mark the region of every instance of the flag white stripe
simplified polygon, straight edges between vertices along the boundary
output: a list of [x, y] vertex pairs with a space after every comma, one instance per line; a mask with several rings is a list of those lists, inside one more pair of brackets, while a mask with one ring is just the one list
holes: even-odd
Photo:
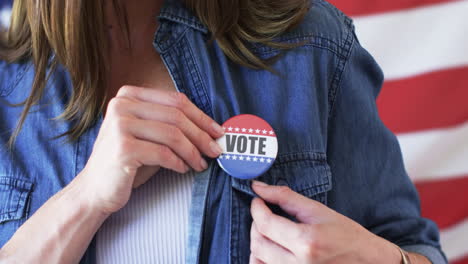
[[406, 167], [410, 175], [414, 181], [429, 180], [437, 180], [468, 175], [468, 122], [459, 126], [445, 129], [441, 129], [401, 134], [397, 135], [400, 143]]
[[468, 34], [465, 33], [468, 28], [468, 20], [466, 16], [468, 9], [468, 0], [433, 5], [426, 7], [375, 15], [356, 17], [355, 22], [357, 34], [362, 44], [376, 59], [383, 69], [387, 80], [399, 79], [438, 70], [468, 65], [468, 54], [466, 47], [468, 47]]
[[468, 256], [468, 219], [455, 226], [447, 229], [442, 230], [440, 235], [442, 247], [447, 256], [450, 261], [458, 260]]

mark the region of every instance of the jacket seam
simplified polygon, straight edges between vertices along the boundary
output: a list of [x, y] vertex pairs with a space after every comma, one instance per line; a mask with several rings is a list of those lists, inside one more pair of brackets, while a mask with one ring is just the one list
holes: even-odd
[[[306, 35], [298, 37], [291, 37], [283, 39], [280, 39], [280, 42], [289, 43], [289, 44], [298, 43], [305, 42], [296, 48], [307, 47], [315, 47], [324, 49], [328, 50], [337, 56], [341, 57], [340, 51], [340, 44], [334, 40], [320, 35], [310, 34], [312, 35]], [[288, 49], [282, 50], [277, 48], [273, 48], [266, 46], [254, 46], [252, 49], [253, 52], [259, 55], [266, 55], [275, 52], [288, 51]], [[320, 44], [324, 42], [327, 42], [327, 44]]]
[[336, 102], [336, 98], [338, 91], [342, 86], [343, 74], [348, 63], [354, 45], [353, 32], [350, 28], [344, 42], [344, 44], [341, 49], [341, 54], [338, 56], [339, 62], [335, 70], [334, 76], [330, 88], [328, 96], [329, 104], [329, 116], [328, 118], [329, 124], [332, 117], [332, 113]]
[[[158, 51], [160, 51], [161, 55], [168, 52], [176, 45], [180, 44], [181, 40], [185, 37], [187, 32], [190, 29], [187, 27], [183, 28], [183, 30], [174, 37], [174, 35], [171, 31], [166, 29], [170, 27], [167, 22], [165, 23], [161, 23], [153, 39], [153, 46], [155, 46]], [[171, 36], [171, 40], [169, 41], [161, 41], [161, 38], [168, 34], [172, 35]]]
[[164, 19], [175, 22], [180, 23], [187, 26], [206, 34], [209, 32], [208, 30], [202, 23], [188, 19], [179, 15], [175, 15], [171, 13], [164, 11], [160, 13], [158, 17], [162, 19]]
[[[5, 221], [14, 220], [18, 220], [23, 218], [24, 212], [26, 206], [27, 200], [29, 196], [32, 191], [33, 186], [31, 182], [25, 180], [13, 178], [5, 177], [1, 177], [6, 179], [8, 182], [0, 184], [2, 185], [11, 187], [10, 191], [18, 192], [19, 196], [16, 204], [12, 204], [9, 206], [9, 210], [0, 214], [0, 218], [6, 218]], [[19, 210], [22, 207], [22, 211], [20, 213]], [[21, 203], [23, 206], [20, 208]]]
[[15, 75], [15, 80], [9, 83], [9, 84], [7, 87], [7, 88], [0, 89], [0, 97], [6, 97], [11, 94], [14, 89], [24, 77], [24, 76], [27, 71], [28, 66], [26, 65], [21, 65], [20, 68], [19, 72]]
[[186, 42], [184, 46], [186, 46], [189, 54], [191, 56], [187, 56], [184, 52], [185, 56], [184, 55], [185, 59], [191, 62], [189, 63], [193, 65], [193, 70], [190, 70], [189, 72], [192, 78], [192, 80], [196, 81], [195, 86], [199, 89], [194, 89], [197, 94], [198, 99], [206, 113], [210, 116], [213, 117], [213, 109], [211, 103], [210, 103], [208, 94], [207, 94], [205, 85], [201, 76], [197, 62], [194, 59], [194, 54], [192, 49], [190, 45], [186, 39], [185, 40]]

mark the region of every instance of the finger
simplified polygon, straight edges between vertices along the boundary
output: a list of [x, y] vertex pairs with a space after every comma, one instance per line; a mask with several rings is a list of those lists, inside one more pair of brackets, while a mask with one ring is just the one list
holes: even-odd
[[128, 118], [124, 121], [127, 123], [125, 127], [128, 132], [136, 138], [149, 141], [167, 146], [187, 163], [191, 167], [198, 171], [204, 171], [207, 167], [207, 163], [203, 158], [198, 150], [183, 133], [179, 128], [161, 122]]
[[268, 239], [259, 232], [256, 226], [256, 222], [253, 222], [251, 229], [251, 254], [257, 259], [261, 261], [270, 264], [281, 263], [292, 263], [295, 257], [290, 251]]
[[136, 169], [142, 166], [140, 165], [153, 166], [160, 166], [181, 173], [186, 173], [189, 169], [182, 159], [179, 158], [171, 149], [166, 146], [145, 141], [136, 139], [134, 139], [129, 144], [132, 145], [127, 148], [137, 150], [139, 151], [132, 151], [129, 155], [129, 159], [136, 160], [139, 164], [134, 165]]
[[206, 155], [213, 158], [217, 157], [222, 153], [222, 149], [211, 136], [193, 123], [183, 112], [176, 108], [158, 104], [156, 104], [129, 98], [119, 98], [119, 100], [123, 100], [121, 108], [125, 110], [118, 114], [122, 115], [129, 114], [140, 119], [158, 121], [176, 126], [180, 129], [197, 148]]
[[299, 194], [293, 191], [289, 188], [285, 186], [276, 186], [268, 185], [262, 182], [253, 181], [252, 186], [253, 189], [261, 198], [270, 203], [276, 204], [282, 208], [286, 212], [300, 221], [300, 222], [310, 224], [315, 223], [321, 219], [327, 217], [332, 210], [320, 203]]
[[249, 258], [249, 264], [265, 264], [264, 262], [256, 258], [251, 254]]
[[275, 214], [267, 207], [263, 200], [256, 198], [252, 202], [251, 209], [251, 213], [254, 221], [259, 232], [264, 236], [268, 238], [278, 244], [292, 251], [295, 248], [297, 248], [299, 242], [304, 235], [299, 224], [295, 223], [290, 220]]
[[127, 96], [139, 99], [139, 100], [175, 107], [182, 111], [182, 112], [200, 128], [208, 133], [212, 138], [220, 138], [224, 133], [222, 127], [192, 103], [183, 93], [175, 92], [170, 92], [163, 90], [137, 87], [133, 86], [124, 86], [118, 92], [117, 96]]
[[139, 168], [138, 167], [138, 171], [134, 180], [133, 184], [133, 188], [137, 188], [148, 181], [160, 168], [160, 166], [143, 166]]

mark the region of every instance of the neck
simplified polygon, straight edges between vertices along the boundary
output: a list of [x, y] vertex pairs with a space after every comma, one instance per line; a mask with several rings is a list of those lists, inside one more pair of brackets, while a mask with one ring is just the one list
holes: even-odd
[[128, 17], [130, 26], [140, 27], [152, 23], [156, 21], [156, 17], [159, 13], [161, 8], [164, 1], [162, 0], [140, 0], [135, 3], [135, 1], [129, 0], [122, 0], [121, 2], [123, 7], [124, 7]]
[[130, 51], [136, 47], [132, 48], [133, 44], [141, 43], [141, 40], [152, 38], [157, 26], [157, 21], [156, 17], [159, 13], [164, 0], [140, 0], [136, 2], [129, 0], [117, 0], [108, 2], [113, 3], [106, 5], [106, 20], [109, 30], [109, 38], [112, 48], [117, 48], [119, 51], [126, 50]]

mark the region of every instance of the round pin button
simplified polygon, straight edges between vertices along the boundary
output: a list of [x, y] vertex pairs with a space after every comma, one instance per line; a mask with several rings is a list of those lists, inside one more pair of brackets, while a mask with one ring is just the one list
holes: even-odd
[[217, 160], [221, 168], [227, 173], [233, 177], [241, 179], [253, 179], [265, 173], [273, 164], [276, 158], [278, 150], [278, 146], [276, 134], [271, 126], [264, 120], [254, 115], [246, 114], [242, 114], [229, 119], [222, 125], [225, 131], [225, 135], [217, 140], [223, 151], [223, 154], [219, 156]]

